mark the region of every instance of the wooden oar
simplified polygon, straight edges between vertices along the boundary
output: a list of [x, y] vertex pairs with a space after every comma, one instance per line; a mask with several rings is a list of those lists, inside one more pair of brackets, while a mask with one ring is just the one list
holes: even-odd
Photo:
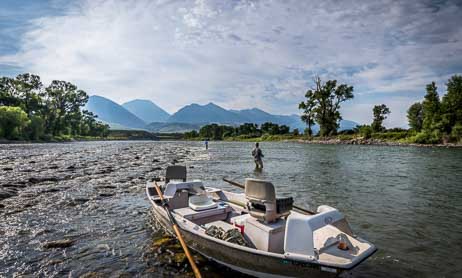
[[167, 206], [166, 202], [164, 201], [163, 194], [161, 190], [157, 184], [157, 182], [154, 182], [154, 186], [161, 200], [163, 208], [166, 210], [168, 216], [170, 221], [183, 249], [188, 260], [193, 270], [194, 274], [196, 278], [202, 278], [201, 274], [184, 240], [182, 236], [179, 228], [175, 220]]
[[[241, 184], [234, 181], [229, 180], [225, 178], [223, 178], [223, 182], [224, 181], [230, 184], [240, 188], [245, 189], [245, 186]], [[314, 212], [309, 210], [293, 205], [293, 209], [294, 208], [302, 212], [313, 215], [317, 213]]]

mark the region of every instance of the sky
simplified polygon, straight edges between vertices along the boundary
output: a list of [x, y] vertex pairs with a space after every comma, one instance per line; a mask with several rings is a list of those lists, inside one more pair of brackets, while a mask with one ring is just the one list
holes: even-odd
[[0, 76], [14, 76], [23, 72], [38, 74], [46, 84], [56, 79], [70, 81], [91, 95], [100, 95], [121, 103], [137, 98], [151, 100], [171, 113], [190, 103], [204, 104], [213, 102], [227, 109], [240, 109], [256, 107], [275, 114], [299, 114], [298, 103], [303, 100], [306, 90], [312, 87], [315, 75], [324, 80], [334, 79], [354, 87], [354, 99], [344, 103], [341, 110], [343, 118], [363, 124], [370, 123], [372, 118], [372, 107], [377, 104], [386, 104], [392, 112], [384, 124], [388, 127], [407, 127], [406, 110], [411, 104], [424, 98], [426, 84], [436, 81], [440, 95], [445, 93], [447, 80], [453, 75], [462, 73], [462, 1], [373, 1], [301, 1], [199, 0], [195, 1], [133, 0], [0, 0]]

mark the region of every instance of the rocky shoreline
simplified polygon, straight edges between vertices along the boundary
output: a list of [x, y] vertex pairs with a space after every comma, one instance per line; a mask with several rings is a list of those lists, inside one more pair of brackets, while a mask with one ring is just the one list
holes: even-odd
[[[437, 144], [425, 144], [409, 143], [405, 143], [393, 141], [388, 141], [377, 139], [369, 138], [371, 139], [360, 138], [356, 138], [347, 140], [343, 140], [335, 138], [320, 140], [309, 140], [299, 139], [294, 141], [296, 142], [306, 144], [313, 144], [336, 145], [366, 145], [389, 146], [401, 146], [424, 147], [433, 147], [454, 148], [458, 148], [462, 147], [462, 144], [451, 143]], [[290, 139], [286, 141], [291, 141]]]

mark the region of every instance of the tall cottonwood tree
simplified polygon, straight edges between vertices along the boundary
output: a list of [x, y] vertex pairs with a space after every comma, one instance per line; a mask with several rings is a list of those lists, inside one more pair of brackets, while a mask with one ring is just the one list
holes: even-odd
[[371, 125], [371, 127], [373, 131], [378, 132], [382, 131], [386, 128], [383, 127], [383, 122], [391, 112], [389, 108], [384, 104], [380, 104], [382, 105], [375, 105], [373, 108], [373, 121]]
[[314, 120], [315, 114], [314, 109], [316, 105], [316, 102], [313, 96], [313, 92], [312, 90], [308, 90], [305, 94], [306, 101], [302, 101], [299, 105], [299, 109], [303, 110], [301, 117], [301, 120], [306, 123], [307, 126], [306, 131], [310, 137], [311, 135], [312, 137], [312, 127], [315, 123], [315, 118]]
[[423, 113], [423, 129], [427, 131], [431, 131], [438, 128], [438, 125], [441, 119], [441, 105], [435, 82], [431, 82], [433, 83], [426, 85], [426, 94], [422, 103]]
[[416, 131], [419, 132], [422, 130], [423, 120], [423, 108], [421, 103], [417, 102], [410, 106], [407, 112], [407, 115], [409, 126]]
[[302, 117], [302, 120], [308, 123], [307, 120], [313, 118], [320, 127], [320, 136], [327, 136], [336, 134], [337, 130], [339, 126], [339, 122], [342, 118], [340, 113], [341, 103], [353, 98], [353, 87], [345, 84], [337, 85], [337, 80], [330, 80], [323, 84], [319, 77], [315, 77], [315, 82], [316, 88], [307, 91], [305, 95], [306, 99], [305, 103], [299, 105], [299, 108], [304, 110]]
[[449, 80], [447, 84], [447, 93], [443, 97], [441, 105], [442, 107], [442, 119], [444, 128], [447, 133], [451, 132], [454, 126], [458, 125], [458, 127], [462, 125], [462, 75], [453, 75]]
[[78, 90], [76, 86], [70, 82], [54, 80], [46, 89], [48, 113], [48, 127], [50, 128], [53, 135], [58, 135], [67, 128], [72, 129], [78, 128], [75, 122], [79, 123], [82, 116], [80, 111], [80, 107], [84, 106], [88, 100], [88, 95], [82, 90]]

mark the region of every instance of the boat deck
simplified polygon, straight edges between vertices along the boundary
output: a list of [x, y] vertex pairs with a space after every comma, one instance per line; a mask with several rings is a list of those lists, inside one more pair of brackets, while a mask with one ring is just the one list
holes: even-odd
[[[246, 200], [244, 194], [235, 193], [224, 191], [214, 188], [207, 187], [206, 190], [208, 195], [212, 197], [217, 206], [206, 210], [194, 210], [188, 206], [188, 192], [177, 192], [174, 198], [169, 201], [169, 206], [173, 214], [180, 218], [190, 222], [196, 233], [200, 233], [204, 237], [208, 237], [204, 231], [212, 225], [224, 228], [225, 230], [234, 228], [239, 229], [231, 222], [233, 217], [240, 216], [248, 214], [245, 206]], [[313, 242], [318, 254], [317, 261], [321, 264], [339, 266], [343, 265], [347, 266], [358, 260], [358, 256], [371, 248], [370, 243], [349, 235], [345, 234], [337, 228], [331, 225], [326, 225], [314, 231], [313, 236]], [[251, 218], [247, 223], [243, 232], [244, 237], [249, 243], [250, 248], [255, 250], [268, 252], [268, 255], [274, 254], [274, 256], [284, 256], [284, 240], [285, 222], [279, 225], [283, 229], [271, 228], [271, 224], [265, 224], [256, 220]], [[337, 238], [339, 234], [344, 234], [347, 238], [349, 242], [353, 243], [347, 251], [337, 248], [338, 242]], [[151, 200], [159, 206], [161, 202], [154, 189], [148, 187], [147, 190]], [[244, 247], [233, 243], [239, 250]]]

